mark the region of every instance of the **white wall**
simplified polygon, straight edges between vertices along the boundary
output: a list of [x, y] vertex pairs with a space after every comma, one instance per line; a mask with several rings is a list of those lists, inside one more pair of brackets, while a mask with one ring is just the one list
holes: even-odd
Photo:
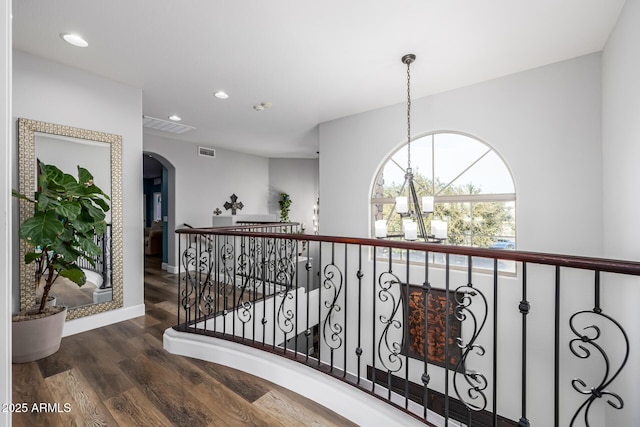
[[[519, 249], [587, 255], [600, 255], [602, 246], [601, 176], [600, 54], [593, 54], [429, 97], [412, 100], [412, 135], [416, 137], [432, 131], [456, 131], [473, 135], [495, 148], [512, 171], [517, 193], [516, 214]], [[406, 104], [400, 104], [320, 124], [320, 192], [322, 196], [321, 234], [369, 236], [369, 201], [375, 173], [384, 159], [406, 140]], [[418, 81], [421, 77], [416, 66], [411, 78]], [[398, 76], [400, 94], [403, 71], [399, 65]]]
[[[174, 204], [174, 224], [178, 226], [184, 223], [197, 227], [209, 227], [212, 223], [213, 212], [217, 207], [225, 214], [231, 214], [224, 207], [224, 203], [230, 200], [231, 194], [237, 194], [239, 202], [243, 202], [244, 208], [238, 213], [247, 214], [268, 214], [269, 163], [267, 158], [250, 155], [216, 148], [216, 158], [210, 158], [197, 155], [198, 145], [145, 133], [144, 138], [144, 152], [157, 154], [168, 161], [174, 167], [175, 193], [169, 187], [169, 198], [175, 197]], [[177, 238], [172, 252], [168, 260], [168, 268], [171, 272], [177, 265]], [[171, 199], [168, 205], [171, 211], [172, 205]]]
[[270, 211], [279, 215], [280, 211], [278, 202], [280, 192], [289, 194], [292, 201], [289, 218], [293, 222], [304, 224], [306, 234], [313, 234], [313, 209], [317, 202], [318, 194], [318, 159], [305, 159], [271, 158], [269, 162], [269, 179], [270, 193], [269, 197]]
[[640, 179], [640, 170], [638, 163], [640, 155], [640, 57], [636, 53], [640, 39], [640, 28], [637, 24], [640, 19], [640, 3], [636, 0], [628, 0], [618, 23], [607, 44], [603, 54], [603, 167], [604, 207], [606, 220], [604, 245], [607, 256], [640, 261], [640, 229], [637, 225], [640, 214], [640, 200], [637, 196]]
[[[605, 223], [604, 230], [604, 250], [607, 257], [640, 261], [640, 228], [637, 221], [640, 216], [640, 199], [637, 194], [640, 181], [640, 103], [640, 57], [637, 53], [640, 36], [640, 0], [627, 0], [619, 20], [606, 45], [603, 55], [603, 183], [604, 195], [603, 202]], [[640, 407], [634, 402], [640, 394], [640, 384], [637, 380], [640, 376], [640, 335], [637, 330], [640, 323], [640, 312], [637, 308], [637, 302], [640, 298], [640, 280], [628, 278], [610, 284], [616, 288], [618, 297], [604, 301], [615, 306], [615, 316], [625, 327], [630, 339], [631, 356], [621, 378], [607, 388], [619, 394], [625, 401], [625, 408], [621, 410], [607, 408], [607, 426], [636, 425], [640, 416]], [[611, 337], [609, 346], [620, 346], [620, 340]], [[628, 378], [633, 380], [623, 381]]]
[[[10, 186], [11, 188], [13, 144], [11, 142], [11, 127], [13, 122], [11, 116], [11, 2], [3, 2], [0, 8], [0, 97], [3, 101], [0, 105], [0, 165], [0, 228], [0, 284], [0, 312], [4, 313], [0, 317], [0, 378], [4, 379], [0, 383], [0, 402], [5, 403], [12, 402], [11, 377], [11, 314], [13, 288], [7, 285], [11, 283], [12, 268], [11, 223], [12, 219]], [[0, 425], [11, 426], [11, 413], [2, 411], [0, 415]]]
[[[113, 323], [143, 312], [143, 240], [142, 217], [143, 184], [142, 175], [142, 94], [140, 90], [76, 69], [14, 50], [13, 55], [13, 119], [20, 117], [115, 134], [122, 135], [123, 274], [123, 308], [110, 313], [108, 317], [96, 315], [67, 322], [65, 331], [69, 328], [75, 332], [102, 326], [101, 322]], [[17, 305], [17, 272], [14, 276], [14, 310]], [[13, 186], [17, 189], [17, 173], [14, 173]], [[17, 254], [17, 238], [13, 246]], [[17, 154], [13, 164], [17, 166]]]

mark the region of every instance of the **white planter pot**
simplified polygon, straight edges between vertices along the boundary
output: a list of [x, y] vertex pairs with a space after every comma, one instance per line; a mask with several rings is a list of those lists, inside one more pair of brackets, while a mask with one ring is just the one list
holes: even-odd
[[61, 341], [63, 328], [67, 311], [65, 306], [60, 312], [40, 318], [16, 321], [18, 320], [13, 320], [12, 325], [12, 363], [26, 363], [44, 358], [58, 351]]

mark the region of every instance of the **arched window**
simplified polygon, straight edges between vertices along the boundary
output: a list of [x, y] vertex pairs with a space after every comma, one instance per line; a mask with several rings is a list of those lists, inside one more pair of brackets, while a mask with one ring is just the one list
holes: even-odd
[[[509, 169], [495, 150], [477, 139], [463, 134], [441, 132], [423, 136], [411, 141], [411, 164], [417, 196], [434, 196], [434, 212], [425, 216], [428, 230], [433, 219], [447, 222], [447, 236], [446, 243], [455, 245], [509, 249], [515, 249], [516, 244], [515, 233], [515, 188]], [[406, 191], [403, 187], [408, 160], [406, 143], [390, 156], [378, 171], [371, 198], [372, 226], [370, 235], [375, 236], [373, 223], [377, 220], [387, 220], [388, 234], [402, 234], [402, 221], [395, 211], [395, 197]]]

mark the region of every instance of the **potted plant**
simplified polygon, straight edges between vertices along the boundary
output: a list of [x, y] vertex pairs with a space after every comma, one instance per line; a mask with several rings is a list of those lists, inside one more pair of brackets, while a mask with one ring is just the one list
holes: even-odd
[[94, 241], [94, 236], [104, 233], [106, 227], [105, 214], [109, 209], [109, 197], [94, 184], [92, 175], [85, 169], [78, 165], [78, 179], [63, 172], [55, 166], [39, 163], [38, 189], [32, 198], [14, 191], [13, 196], [34, 204], [33, 215], [25, 220], [19, 227], [19, 238], [25, 241], [29, 247], [24, 259], [25, 264], [36, 263], [35, 288], [42, 286], [42, 293], [37, 307], [29, 308], [13, 315], [13, 363], [22, 363], [40, 359], [54, 353], [59, 349], [66, 312], [66, 307], [59, 306], [47, 307], [47, 302], [52, 285], [61, 276], [81, 286], [86, 282], [85, 272], [77, 265], [78, 258], [84, 258], [93, 266], [93, 258], [101, 254], [101, 249]]
[[290, 196], [286, 193], [280, 193], [279, 205], [280, 209], [280, 222], [289, 222], [289, 212], [292, 201], [291, 202]]

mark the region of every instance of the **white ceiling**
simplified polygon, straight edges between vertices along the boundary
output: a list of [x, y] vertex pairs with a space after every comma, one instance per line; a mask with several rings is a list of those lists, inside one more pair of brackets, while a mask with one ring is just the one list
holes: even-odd
[[[406, 52], [418, 55], [412, 67], [412, 98], [441, 92], [602, 50], [620, 12], [625, 0], [393, 0], [13, 0], [13, 43], [20, 50], [86, 70], [143, 89], [143, 114], [164, 119], [174, 113], [182, 117], [182, 123], [198, 128], [181, 135], [162, 134], [176, 139], [176, 144], [190, 142], [272, 157], [315, 157], [318, 149], [317, 123], [406, 101], [406, 66], [399, 60]], [[78, 32], [90, 43], [87, 49], [76, 48], [64, 43], [58, 35], [63, 32]], [[251, 106], [266, 101], [273, 103], [272, 108], [256, 113]], [[231, 97], [224, 101], [212, 97], [215, 90], [225, 90]]]

